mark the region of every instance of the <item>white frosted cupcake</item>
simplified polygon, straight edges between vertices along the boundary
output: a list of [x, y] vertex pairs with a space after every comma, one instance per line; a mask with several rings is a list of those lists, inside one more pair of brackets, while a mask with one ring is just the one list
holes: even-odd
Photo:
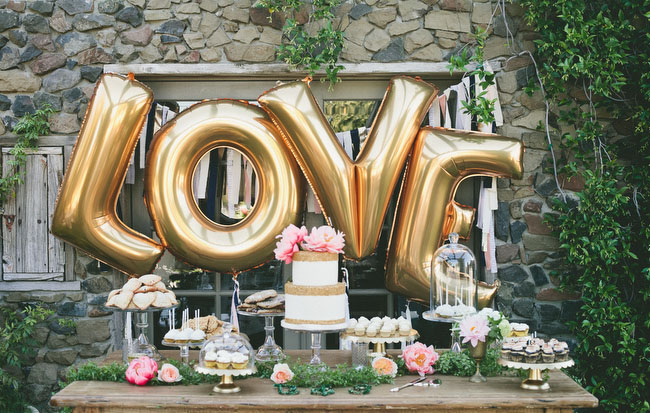
[[223, 350], [221, 350], [217, 352], [216, 357], [216, 362], [217, 368], [222, 369], [227, 369], [229, 368], [232, 361], [232, 356], [230, 352]]
[[206, 334], [201, 330], [194, 330], [191, 335], [189, 340], [193, 343], [200, 343], [204, 341], [206, 337]]
[[217, 366], [217, 354], [211, 351], [206, 353], [204, 360], [205, 366], [209, 368], [216, 368]]
[[358, 324], [360, 324], [366, 327], [368, 326], [370, 322], [366, 317], [363, 316], [358, 319]]
[[362, 325], [361, 323], [357, 323], [356, 327], [355, 325], [354, 334], [357, 336], [364, 336], [366, 332], [366, 326]]
[[243, 369], [247, 367], [248, 362], [249, 358], [245, 355], [240, 353], [235, 353], [231, 355], [232, 359], [231, 365], [232, 363], [233, 368], [238, 369]]
[[379, 317], [374, 317], [370, 319], [370, 323], [376, 323], [381, 321], [383, 320]]
[[357, 320], [353, 318], [352, 318], [348, 321], [346, 333], [349, 334], [353, 334], [355, 333], [355, 329], [357, 324]]
[[406, 321], [405, 321], [399, 324], [399, 332], [400, 336], [406, 336], [410, 335], [411, 325]]
[[173, 329], [167, 332], [164, 337], [164, 341], [171, 343], [173, 343], [177, 342], [180, 331], [176, 329]]
[[194, 330], [190, 328], [186, 328], [188, 329], [181, 330], [179, 333], [177, 340], [178, 343], [188, 343], [191, 339], [192, 333], [193, 335]]
[[376, 326], [376, 325], [371, 324], [367, 329], [366, 331], [366, 335], [369, 337], [374, 337], [378, 335], [379, 330]]
[[392, 336], [395, 330], [394, 329], [392, 323], [388, 322], [390, 323], [386, 323], [381, 327], [380, 332], [381, 337], [388, 337]]

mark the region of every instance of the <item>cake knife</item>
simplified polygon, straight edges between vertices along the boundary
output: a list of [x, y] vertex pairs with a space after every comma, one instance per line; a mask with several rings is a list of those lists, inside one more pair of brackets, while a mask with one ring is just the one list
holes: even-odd
[[412, 386], [425, 380], [427, 378], [425, 377], [420, 377], [412, 381], [401, 386], [390, 389], [391, 392], [397, 392], [405, 388]]

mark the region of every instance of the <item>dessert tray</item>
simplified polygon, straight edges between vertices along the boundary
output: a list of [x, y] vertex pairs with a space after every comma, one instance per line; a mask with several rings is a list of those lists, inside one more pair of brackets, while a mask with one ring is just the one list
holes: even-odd
[[506, 367], [518, 369], [525, 369], [529, 370], [529, 374], [528, 378], [524, 379], [521, 384], [521, 388], [528, 390], [543, 391], [551, 390], [548, 382], [544, 380], [541, 371], [544, 370], [560, 369], [570, 367], [574, 365], [574, 361], [571, 359], [565, 361], [549, 363], [533, 363], [517, 362], [500, 358], [497, 361], [498, 364]]
[[184, 342], [186, 343], [171, 342], [164, 340], [161, 343], [162, 345], [170, 347], [185, 347], [198, 348], [202, 347], [205, 342], [206, 341], [196, 342]]
[[193, 368], [199, 373], [209, 375], [216, 375], [221, 376], [221, 382], [212, 389], [216, 393], [236, 393], [242, 390], [240, 387], [234, 383], [233, 376], [247, 376], [256, 373], [257, 370], [255, 366], [243, 369], [219, 369], [197, 366]]
[[351, 334], [345, 332], [341, 333], [341, 338], [349, 340], [352, 342], [363, 343], [396, 343], [415, 340], [419, 337], [419, 333], [415, 329], [411, 329], [408, 335], [393, 336], [387, 337], [376, 336], [372, 337], [364, 336], [359, 336]]
[[347, 328], [347, 321], [339, 324], [325, 325], [301, 324], [286, 323], [284, 319], [281, 322], [281, 326], [286, 329], [299, 332], [316, 333], [329, 333], [345, 331]]

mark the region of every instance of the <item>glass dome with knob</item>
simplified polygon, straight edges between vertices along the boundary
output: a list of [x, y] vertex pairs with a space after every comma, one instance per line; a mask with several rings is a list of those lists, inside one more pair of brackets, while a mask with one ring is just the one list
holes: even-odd
[[457, 321], [468, 315], [476, 313], [477, 304], [477, 296], [476, 261], [474, 255], [470, 249], [463, 245], [458, 243], [459, 237], [458, 233], [451, 233], [449, 237], [449, 243], [440, 247], [433, 255], [430, 268], [430, 310], [422, 314], [423, 318], [434, 321], [445, 321], [450, 322]]

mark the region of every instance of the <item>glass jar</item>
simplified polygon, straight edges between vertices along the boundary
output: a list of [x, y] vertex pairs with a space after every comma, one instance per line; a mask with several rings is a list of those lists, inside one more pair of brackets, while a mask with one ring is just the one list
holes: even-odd
[[245, 334], [232, 331], [232, 325], [228, 323], [223, 326], [223, 333], [214, 335], [207, 340], [202, 347], [199, 354], [199, 366], [203, 368], [225, 370], [252, 370], [254, 367], [254, 351]]
[[476, 313], [477, 299], [476, 260], [471, 250], [458, 242], [459, 237], [457, 233], [451, 233], [449, 237], [449, 244], [443, 245], [433, 254], [430, 275], [430, 310], [425, 318], [445, 321], [449, 321], [461, 319], [465, 316]]

